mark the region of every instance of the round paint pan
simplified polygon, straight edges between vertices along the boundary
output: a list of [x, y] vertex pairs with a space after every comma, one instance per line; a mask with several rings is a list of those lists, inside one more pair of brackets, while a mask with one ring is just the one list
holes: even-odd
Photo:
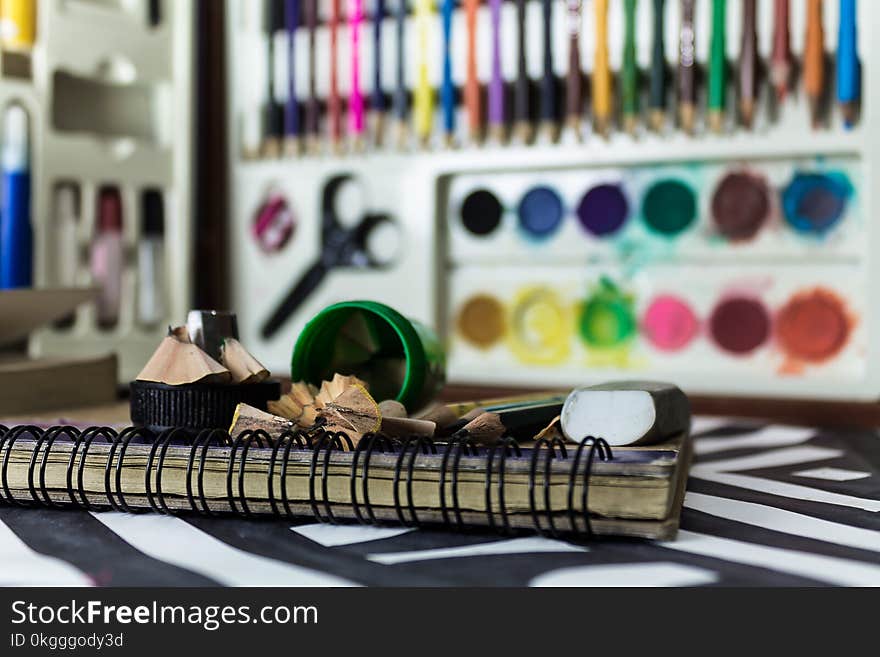
[[561, 225], [564, 215], [564, 207], [563, 202], [558, 193], [550, 187], [539, 186], [528, 190], [521, 200], [517, 209], [518, 222], [521, 229], [527, 236], [537, 240], [544, 240], [553, 235]]
[[848, 341], [851, 331], [851, 322], [844, 303], [834, 292], [820, 288], [799, 293], [793, 296], [779, 312], [776, 319], [776, 329], [775, 334], [780, 348], [791, 358], [812, 363], [820, 363], [828, 360], [840, 352]]
[[765, 306], [757, 299], [741, 296], [732, 296], [720, 302], [712, 312], [709, 322], [709, 330], [713, 339], [720, 349], [735, 355], [745, 355], [760, 347], [768, 340], [771, 330], [771, 318]]
[[603, 280], [599, 289], [588, 298], [582, 307], [579, 323], [580, 336], [587, 345], [595, 348], [606, 349], [622, 346], [636, 334], [637, 327], [632, 298], [624, 294], [609, 281]]
[[509, 338], [509, 346], [517, 358], [525, 363], [544, 365], [558, 364], [568, 357], [570, 345], [570, 312], [568, 307], [552, 289], [544, 287], [534, 287], [522, 290], [518, 293], [511, 312]]
[[586, 192], [577, 206], [576, 213], [581, 225], [588, 233], [601, 238], [610, 237], [622, 229], [628, 218], [630, 213], [629, 203], [621, 185], [614, 183], [605, 183], [593, 187]]
[[806, 234], [824, 234], [840, 222], [844, 216], [853, 190], [851, 183], [844, 174], [796, 173], [782, 192], [782, 207], [784, 216], [788, 224], [798, 232]]
[[488, 236], [500, 226], [503, 213], [503, 208], [500, 201], [491, 191], [484, 189], [478, 189], [468, 194], [462, 203], [460, 209], [460, 216], [464, 228], [473, 235], [481, 237]]
[[645, 312], [642, 319], [642, 331], [646, 339], [658, 350], [666, 352], [674, 352], [682, 350], [693, 341], [699, 330], [699, 321], [693, 310], [685, 301], [674, 295], [661, 295], [652, 300]]
[[685, 231], [694, 224], [697, 218], [697, 198], [693, 189], [685, 183], [676, 179], [664, 179], [653, 183], [644, 196], [642, 202], [642, 215], [645, 223], [653, 233], [667, 237], [674, 237]]
[[462, 337], [470, 344], [481, 349], [489, 349], [500, 341], [507, 332], [505, 309], [501, 302], [494, 297], [482, 294], [469, 298], [461, 308], [457, 317], [457, 328]]
[[716, 227], [720, 234], [732, 241], [745, 241], [754, 238], [769, 219], [772, 207], [770, 190], [766, 182], [760, 177], [747, 172], [739, 171], [726, 174], [720, 181], [713, 194], [711, 205], [711, 212]]

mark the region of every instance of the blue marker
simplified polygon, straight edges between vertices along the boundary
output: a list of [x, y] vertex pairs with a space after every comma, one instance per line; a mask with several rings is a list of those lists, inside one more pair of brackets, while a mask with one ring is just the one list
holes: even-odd
[[451, 145], [455, 133], [456, 91], [452, 76], [451, 43], [452, 22], [455, 0], [444, 0], [441, 7], [443, 32], [443, 72], [441, 94], [444, 130], [446, 137], [447, 145]]
[[28, 117], [22, 105], [12, 104], [7, 109], [3, 118], [2, 171], [2, 188], [0, 192], [0, 289], [32, 287], [32, 257], [33, 239], [30, 213], [31, 191]]
[[845, 125], [848, 129], [853, 126], [857, 120], [859, 107], [860, 93], [860, 65], [857, 50], [856, 0], [840, 0], [838, 48], [837, 59], [837, 99], [840, 104]]

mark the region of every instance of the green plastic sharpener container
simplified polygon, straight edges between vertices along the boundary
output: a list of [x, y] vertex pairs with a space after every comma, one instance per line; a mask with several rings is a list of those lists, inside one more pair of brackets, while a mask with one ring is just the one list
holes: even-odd
[[369, 384], [372, 396], [378, 401], [395, 398], [411, 412], [418, 411], [430, 403], [445, 382], [445, 354], [435, 332], [416, 321], [407, 319], [389, 306], [372, 301], [350, 301], [332, 305], [322, 311], [305, 326], [294, 347], [290, 372], [294, 381], [304, 381], [317, 385], [337, 373], [356, 376]]

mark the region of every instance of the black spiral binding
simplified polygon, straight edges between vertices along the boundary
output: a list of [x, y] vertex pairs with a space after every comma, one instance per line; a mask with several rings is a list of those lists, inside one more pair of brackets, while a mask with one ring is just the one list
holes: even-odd
[[[327, 432], [321, 424], [309, 429], [289, 430], [274, 438], [264, 431], [246, 430], [233, 439], [223, 430], [205, 430], [194, 436], [183, 429], [170, 429], [156, 436], [143, 428], [129, 428], [119, 432], [102, 426], [81, 430], [67, 425], [42, 429], [28, 424], [11, 428], [0, 425], [0, 503], [19, 505], [40, 505], [62, 509], [65, 505], [53, 499], [46, 485], [46, 470], [57, 441], [72, 443], [66, 466], [67, 495], [71, 505], [87, 510], [107, 508], [130, 513], [141, 511], [127, 501], [121, 485], [125, 457], [133, 443], [150, 444], [144, 475], [144, 491], [150, 509], [163, 514], [177, 513], [168, 505], [162, 486], [163, 463], [172, 444], [189, 446], [186, 474], [186, 496], [191, 512], [209, 516], [218, 515], [222, 510], [211, 508], [205, 493], [204, 472], [209, 448], [222, 446], [230, 451], [226, 471], [226, 501], [229, 513], [248, 518], [255, 516], [247, 500], [245, 485], [249, 453], [254, 446], [271, 450], [266, 479], [271, 514], [292, 520], [296, 518], [287, 486], [288, 471], [293, 451], [309, 452], [308, 504], [316, 521], [337, 523], [329, 493], [330, 469], [334, 452], [350, 452], [349, 489], [353, 518], [363, 524], [378, 525], [383, 522], [369, 496], [370, 469], [374, 454], [394, 455], [393, 511], [402, 525], [422, 527], [413, 496], [415, 465], [418, 455], [442, 455], [439, 470], [438, 494], [443, 524], [463, 530], [465, 524], [459, 497], [459, 476], [462, 459], [480, 456], [480, 448], [467, 438], [438, 443], [425, 436], [396, 440], [380, 434], [367, 434], [356, 445], [345, 432]], [[594, 536], [588, 504], [591, 474], [595, 460], [608, 461], [614, 457], [606, 440], [589, 435], [577, 445], [568, 472], [567, 523], [560, 525], [550, 502], [550, 477], [554, 460], [569, 461], [568, 449], [560, 437], [542, 438], [528, 452], [512, 438], [505, 437], [485, 451], [486, 466], [483, 484], [486, 522], [491, 529], [509, 534], [514, 532], [505, 501], [505, 477], [510, 459], [529, 458], [528, 483], [529, 512], [535, 532], [556, 537], [567, 531]], [[29, 500], [17, 499], [12, 494], [8, 471], [14, 444], [21, 439], [34, 440], [27, 475]], [[91, 501], [84, 484], [86, 462], [94, 440], [102, 440], [109, 446], [104, 465], [104, 504]], [[579, 507], [574, 504], [575, 489], [579, 475], [582, 481]], [[537, 504], [539, 489], [544, 505]], [[276, 471], [281, 484], [276, 491]], [[319, 479], [322, 497], [318, 500]]]
[[[397, 451], [394, 441], [381, 434], [370, 433], [364, 436], [358, 443], [353, 454], [350, 475], [350, 494], [352, 506], [357, 520], [362, 524], [370, 524], [377, 525], [381, 523], [376, 517], [369, 499], [368, 473], [372, 456], [377, 447], [384, 453]], [[362, 498], [369, 518], [365, 518], [361, 512], [361, 506], [357, 499], [356, 484], [357, 470], [361, 454], [365, 454], [361, 476], [361, 484]]]
[[503, 526], [503, 531], [506, 535], [512, 533], [506, 509], [504, 491], [505, 467], [507, 457], [513, 454], [517, 457], [521, 457], [522, 452], [518, 443], [512, 437], [505, 437], [490, 449], [487, 462], [485, 484], [485, 504], [488, 523], [491, 529], [497, 530], [494, 515], [492, 510], [491, 491], [493, 466], [496, 452], [500, 449], [501, 456], [499, 463], [498, 491], [499, 505]]

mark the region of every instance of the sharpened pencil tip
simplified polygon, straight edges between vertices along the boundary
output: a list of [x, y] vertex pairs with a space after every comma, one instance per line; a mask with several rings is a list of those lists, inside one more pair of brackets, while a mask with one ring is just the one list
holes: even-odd
[[661, 109], [655, 109], [650, 112], [648, 122], [650, 129], [654, 132], [660, 133], [663, 132], [666, 124], [666, 112]]

